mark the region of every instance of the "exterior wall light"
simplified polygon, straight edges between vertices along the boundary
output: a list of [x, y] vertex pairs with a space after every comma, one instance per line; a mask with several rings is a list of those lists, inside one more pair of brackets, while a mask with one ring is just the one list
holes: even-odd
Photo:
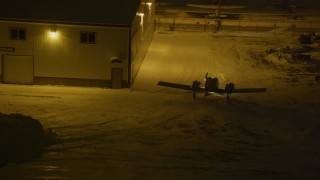
[[143, 19], [145, 14], [143, 13], [137, 13], [137, 15], [141, 17], [141, 21], [140, 25], [143, 26]]
[[56, 38], [57, 36], [57, 32], [52, 31], [51, 30], [50, 35], [52, 38]]
[[57, 36], [56, 26], [52, 26], [51, 28], [50, 35], [52, 38], [56, 38]]
[[122, 63], [122, 59], [119, 57], [111, 57], [110, 59], [111, 63]]
[[145, 14], [143, 13], [137, 13], [138, 16], [143, 17], [144, 17]]
[[147, 2], [146, 4], [148, 7], [150, 11], [152, 4], [151, 2]]

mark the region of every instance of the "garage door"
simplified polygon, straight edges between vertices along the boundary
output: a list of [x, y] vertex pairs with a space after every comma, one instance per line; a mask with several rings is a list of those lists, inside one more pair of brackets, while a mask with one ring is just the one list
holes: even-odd
[[4, 55], [3, 58], [3, 79], [4, 83], [19, 84], [33, 84], [34, 74], [33, 56], [22, 56], [8, 55]]

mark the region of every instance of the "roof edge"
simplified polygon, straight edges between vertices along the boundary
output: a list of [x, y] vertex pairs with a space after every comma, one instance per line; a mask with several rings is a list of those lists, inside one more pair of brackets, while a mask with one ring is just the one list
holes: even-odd
[[27, 19], [9, 18], [4, 18], [0, 17], [0, 21], [16, 22], [31, 23], [38, 23], [55, 24], [72, 25], [79, 25], [92, 26], [115, 27], [119, 27], [130, 28], [131, 26], [132, 25], [122, 24], [114, 24], [98, 23], [80, 22], [61, 21], [45, 20], [35, 20]]

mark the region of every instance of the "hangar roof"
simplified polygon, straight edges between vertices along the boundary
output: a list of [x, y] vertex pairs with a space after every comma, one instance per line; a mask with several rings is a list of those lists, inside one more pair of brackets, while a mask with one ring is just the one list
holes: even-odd
[[135, 16], [141, 2], [141, 0], [56, 0], [52, 1], [34, 0], [6, 0], [1, 2], [0, 11], [0, 19], [8, 19], [29, 21], [65, 22], [63, 23], [80, 23], [95, 24], [112, 25], [127, 26], [131, 24]]

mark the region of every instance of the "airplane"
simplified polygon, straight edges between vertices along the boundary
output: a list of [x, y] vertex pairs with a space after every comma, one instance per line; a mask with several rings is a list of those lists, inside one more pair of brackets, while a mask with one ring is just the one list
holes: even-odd
[[186, 4], [182, 2], [181, 3], [177, 2], [169, 2], [165, 1], [167, 2], [157, 2], [157, 13], [172, 14], [178, 14], [179, 17], [198, 17], [219, 18], [231, 18], [236, 19], [238, 18], [238, 14], [233, 12], [234, 10], [247, 8], [245, 7], [247, 6], [237, 5], [224, 5], [202, 4], [198, 4], [186, 3]]
[[[187, 6], [191, 8], [184, 11], [186, 13], [192, 15], [201, 15], [208, 18], [230, 19], [239, 19], [241, 15], [242, 16], [248, 15], [261, 16], [266, 16], [271, 17], [269, 16], [280, 17], [287, 17], [289, 13], [285, 12], [281, 12], [283, 13], [277, 11], [272, 13], [273, 12], [258, 12], [250, 10], [247, 6], [243, 5], [225, 5], [199, 4], [194, 4], [188, 3]], [[295, 17], [299, 19], [299, 16]], [[241, 9], [246, 9], [245, 11]]]
[[230, 82], [226, 84], [224, 89], [219, 88], [219, 82], [218, 78], [214, 77], [208, 77], [208, 73], [206, 73], [205, 78], [205, 83], [204, 87], [201, 87], [201, 82], [197, 80], [193, 81], [192, 85], [188, 85], [173, 83], [169, 82], [159, 81], [157, 85], [162, 86], [190, 91], [193, 93], [193, 98], [196, 98], [196, 93], [204, 93], [205, 97], [211, 95], [215, 93], [220, 94], [226, 94], [227, 96], [227, 100], [229, 100], [232, 93], [255, 93], [266, 92], [267, 88], [235, 88], [235, 84]]
[[246, 6], [240, 5], [217, 5], [201, 4], [190, 4], [192, 3], [186, 5], [190, 7], [201, 8], [205, 9], [224, 10], [228, 10], [241, 9], [246, 8]]
[[193, 8], [191, 9], [185, 10], [184, 12], [191, 15], [202, 15], [209, 18], [218, 18], [222, 19], [227, 18], [238, 18], [238, 15], [240, 14], [234, 13], [221, 12], [224, 10], [227, 11], [246, 8], [246, 6], [238, 5], [220, 5], [200, 4], [192, 4], [188, 3], [187, 6], [188, 7]]

